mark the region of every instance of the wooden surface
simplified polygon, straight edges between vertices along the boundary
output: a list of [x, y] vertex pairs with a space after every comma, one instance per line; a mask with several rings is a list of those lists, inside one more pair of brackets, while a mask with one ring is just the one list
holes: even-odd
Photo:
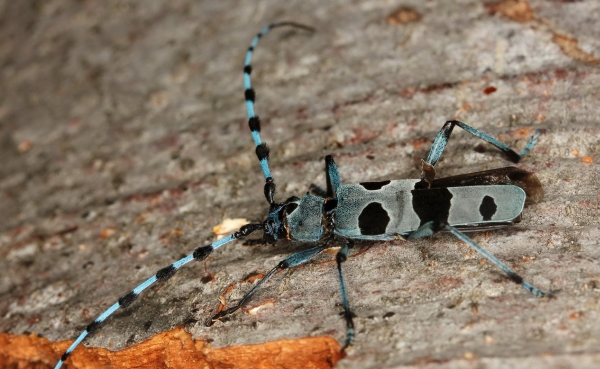
[[[242, 68], [245, 51], [254, 34], [270, 21], [293, 20], [315, 26], [316, 34], [280, 29], [261, 40], [253, 63], [258, 112], [263, 121], [263, 139], [269, 144], [279, 200], [305, 193], [310, 183], [325, 184], [323, 156], [333, 154], [344, 183], [415, 177], [435, 135], [446, 120], [457, 118], [520, 149], [534, 129], [545, 129], [538, 145], [518, 166], [537, 173], [547, 193], [541, 202], [526, 208], [519, 226], [471, 236], [537, 287], [558, 291], [554, 299], [537, 300], [448, 234], [411, 242], [380, 243], [348, 261], [345, 273], [357, 331], [356, 344], [337, 368], [502, 368], [594, 368], [600, 366], [600, 169], [599, 116], [600, 4], [596, 1], [459, 1], [327, 1], [148, 1], [114, 2], [38, 1], [1, 2], [0, 86], [0, 332], [25, 338], [30, 331], [55, 342], [74, 339], [92, 320], [125, 293], [164, 266], [215, 238], [210, 230], [228, 217], [261, 221], [268, 209], [261, 192], [263, 181], [247, 126], [243, 101]], [[249, 308], [210, 328], [204, 324], [219, 304], [219, 295], [235, 284], [225, 298], [230, 305], [252, 287], [253, 273], [265, 273], [286, 256], [307, 246], [285, 243], [274, 246], [246, 247], [238, 242], [224, 247], [202, 263], [188, 265], [167, 283], [150, 289], [130, 307], [114, 315], [84, 345], [118, 350], [133, 346], [178, 326], [215, 348], [326, 336], [341, 341], [345, 335], [334, 263], [318, 263], [276, 275], [251, 302]], [[439, 177], [511, 165], [498, 151], [457, 130], [436, 170]], [[335, 258], [326, 253], [318, 262]]]
[[[117, 368], [121, 369], [140, 368], [166, 368], [183, 369], [187, 368], [226, 369], [269, 369], [273, 368], [292, 369], [329, 369], [341, 359], [339, 344], [333, 338], [327, 337], [306, 338], [295, 340], [278, 340], [256, 345], [232, 346], [214, 350], [208, 342], [193, 340], [190, 334], [178, 328], [155, 335], [150, 339], [129, 348], [116, 352], [100, 348], [90, 348], [82, 347], [71, 355], [68, 361], [69, 368]], [[56, 355], [61, 355], [71, 342], [55, 343], [34, 334], [28, 335], [13, 335], [0, 333], [0, 367], [5, 368], [16, 367], [43, 368], [55, 365]]]

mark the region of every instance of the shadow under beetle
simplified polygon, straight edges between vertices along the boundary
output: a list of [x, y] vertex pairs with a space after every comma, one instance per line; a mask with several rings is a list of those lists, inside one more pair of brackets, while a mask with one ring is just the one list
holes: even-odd
[[342, 350], [353, 344], [355, 331], [341, 266], [347, 259], [353, 241], [413, 240], [442, 231], [449, 232], [468, 245], [503, 271], [510, 279], [538, 297], [550, 297], [551, 293], [534, 287], [490, 253], [479, 246], [462, 232], [485, 230], [508, 226], [520, 221], [525, 201], [538, 202], [544, 196], [542, 187], [535, 174], [513, 167], [509, 167], [436, 179], [434, 166], [440, 158], [453, 130], [456, 126], [500, 149], [515, 163], [533, 148], [541, 131], [536, 131], [521, 153], [517, 153], [500, 141], [461, 122], [454, 120], [446, 122], [435, 138], [426, 160], [422, 161], [421, 179], [393, 180], [352, 184], [342, 184], [336, 165], [331, 155], [325, 156], [327, 189], [312, 186], [313, 193], [300, 198], [292, 197], [280, 203], [275, 201], [276, 186], [269, 169], [269, 149], [260, 136], [260, 120], [254, 111], [255, 93], [251, 86], [251, 60], [258, 41], [273, 28], [287, 26], [313, 32], [311, 27], [291, 22], [282, 22], [268, 25], [254, 37], [247, 52], [243, 70], [244, 92], [251, 133], [256, 146], [256, 152], [265, 178], [264, 195], [269, 205], [269, 214], [264, 222], [244, 225], [236, 232], [211, 244], [196, 248], [193, 253], [164, 268], [122, 297], [92, 322], [78, 337], [62, 356], [55, 369], [59, 368], [88, 334], [94, 331], [117, 309], [129, 306], [140, 293], [156, 282], [169, 280], [179, 268], [193, 260], [202, 261], [215, 250], [228, 243], [262, 230], [264, 242], [274, 243], [280, 239], [311, 243], [313, 247], [288, 256], [275, 267], [234, 306], [212, 316], [213, 322], [233, 313], [250, 300], [254, 293], [278, 271], [302, 265], [333, 245], [342, 245], [336, 256], [346, 328], [346, 335]]

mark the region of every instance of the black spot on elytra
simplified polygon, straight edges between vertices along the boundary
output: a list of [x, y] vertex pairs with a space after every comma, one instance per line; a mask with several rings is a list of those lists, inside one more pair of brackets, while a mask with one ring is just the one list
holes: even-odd
[[390, 218], [387, 212], [379, 202], [372, 202], [364, 208], [358, 218], [358, 224], [362, 235], [379, 235], [384, 234], [387, 226], [390, 220]]
[[378, 190], [387, 185], [392, 181], [388, 180], [387, 181], [377, 182], [365, 182], [359, 183], [362, 187], [369, 191]]
[[449, 211], [451, 204], [451, 200], [453, 196], [447, 188], [435, 188], [431, 189], [415, 190], [411, 191], [412, 195], [412, 199], [413, 209], [420, 218], [420, 226], [421, 226], [430, 221], [441, 223], [447, 222], [449, 215]]
[[491, 220], [492, 216], [496, 213], [497, 209], [497, 205], [495, 203], [494, 199], [491, 197], [486, 195], [483, 199], [479, 209], [480, 214], [483, 216], [483, 220]]

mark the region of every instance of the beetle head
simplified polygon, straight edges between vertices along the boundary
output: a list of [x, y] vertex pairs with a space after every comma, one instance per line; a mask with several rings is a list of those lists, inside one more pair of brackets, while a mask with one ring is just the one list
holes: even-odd
[[292, 212], [298, 205], [299, 198], [295, 197], [292, 197], [282, 203], [273, 203], [270, 208], [269, 213], [266, 219], [263, 223], [263, 227], [265, 240], [269, 243], [274, 243], [279, 239], [290, 239], [289, 227], [288, 227], [286, 219], [287, 214]]

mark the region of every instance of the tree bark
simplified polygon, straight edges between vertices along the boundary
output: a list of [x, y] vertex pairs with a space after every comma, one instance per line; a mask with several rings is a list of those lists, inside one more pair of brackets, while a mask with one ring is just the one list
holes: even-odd
[[[269, 207], [262, 194], [264, 182], [248, 130], [243, 97], [242, 68], [246, 50], [254, 34], [273, 21], [294, 20], [317, 28], [315, 33], [280, 28], [265, 36], [255, 50], [252, 76], [264, 140], [271, 146], [271, 169], [277, 185], [277, 200], [305, 194], [311, 183], [325, 186], [324, 155], [333, 154], [344, 183], [418, 177], [433, 139], [446, 120], [458, 119], [520, 150], [536, 128], [545, 130], [537, 145], [517, 166], [536, 174], [546, 190], [542, 201], [525, 208], [521, 224], [496, 231], [471, 233], [473, 239], [539, 288], [555, 291], [554, 299], [533, 297], [448, 233], [420, 240], [362, 244], [343, 266], [357, 333], [355, 344], [337, 368], [587, 367], [600, 366], [600, 247], [600, 131], [597, 117], [600, 86], [600, 6], [597, 1], [559, 2], [532, 1], [394, 2], [310, 2], [158, 1], [61, 2], [2, 2], [0, 73], [0, 192], [0, 332], [25, 338], [31, 332], [55, 342], [73, 339], [115, 301], [158, 270], [216, 238], [210, 231], [227, 217], [263, 221]], [[332, 337], [343, 343], [345, 332], [334, 254], [324, 254], [316, 263], [275, 275], [245, 308], [226, 321], [206, 326], [223, 293], [229, 307], [258, 282], [249, 276], [267, 272], [288, 255], [310, 245], [294, 243], [250, 247], [236, 241], [221, 248], [203, 262], [184, 267], [168, 282], [152, 287], [127, 308], [114, 314], [84, 345], [121, 351], [181, 325], [195, 338], [217, 348], [307, 337]], [[510, 162], [498, 150], [457, 129], [436, 168], [439, 177], [508, 166]]]

